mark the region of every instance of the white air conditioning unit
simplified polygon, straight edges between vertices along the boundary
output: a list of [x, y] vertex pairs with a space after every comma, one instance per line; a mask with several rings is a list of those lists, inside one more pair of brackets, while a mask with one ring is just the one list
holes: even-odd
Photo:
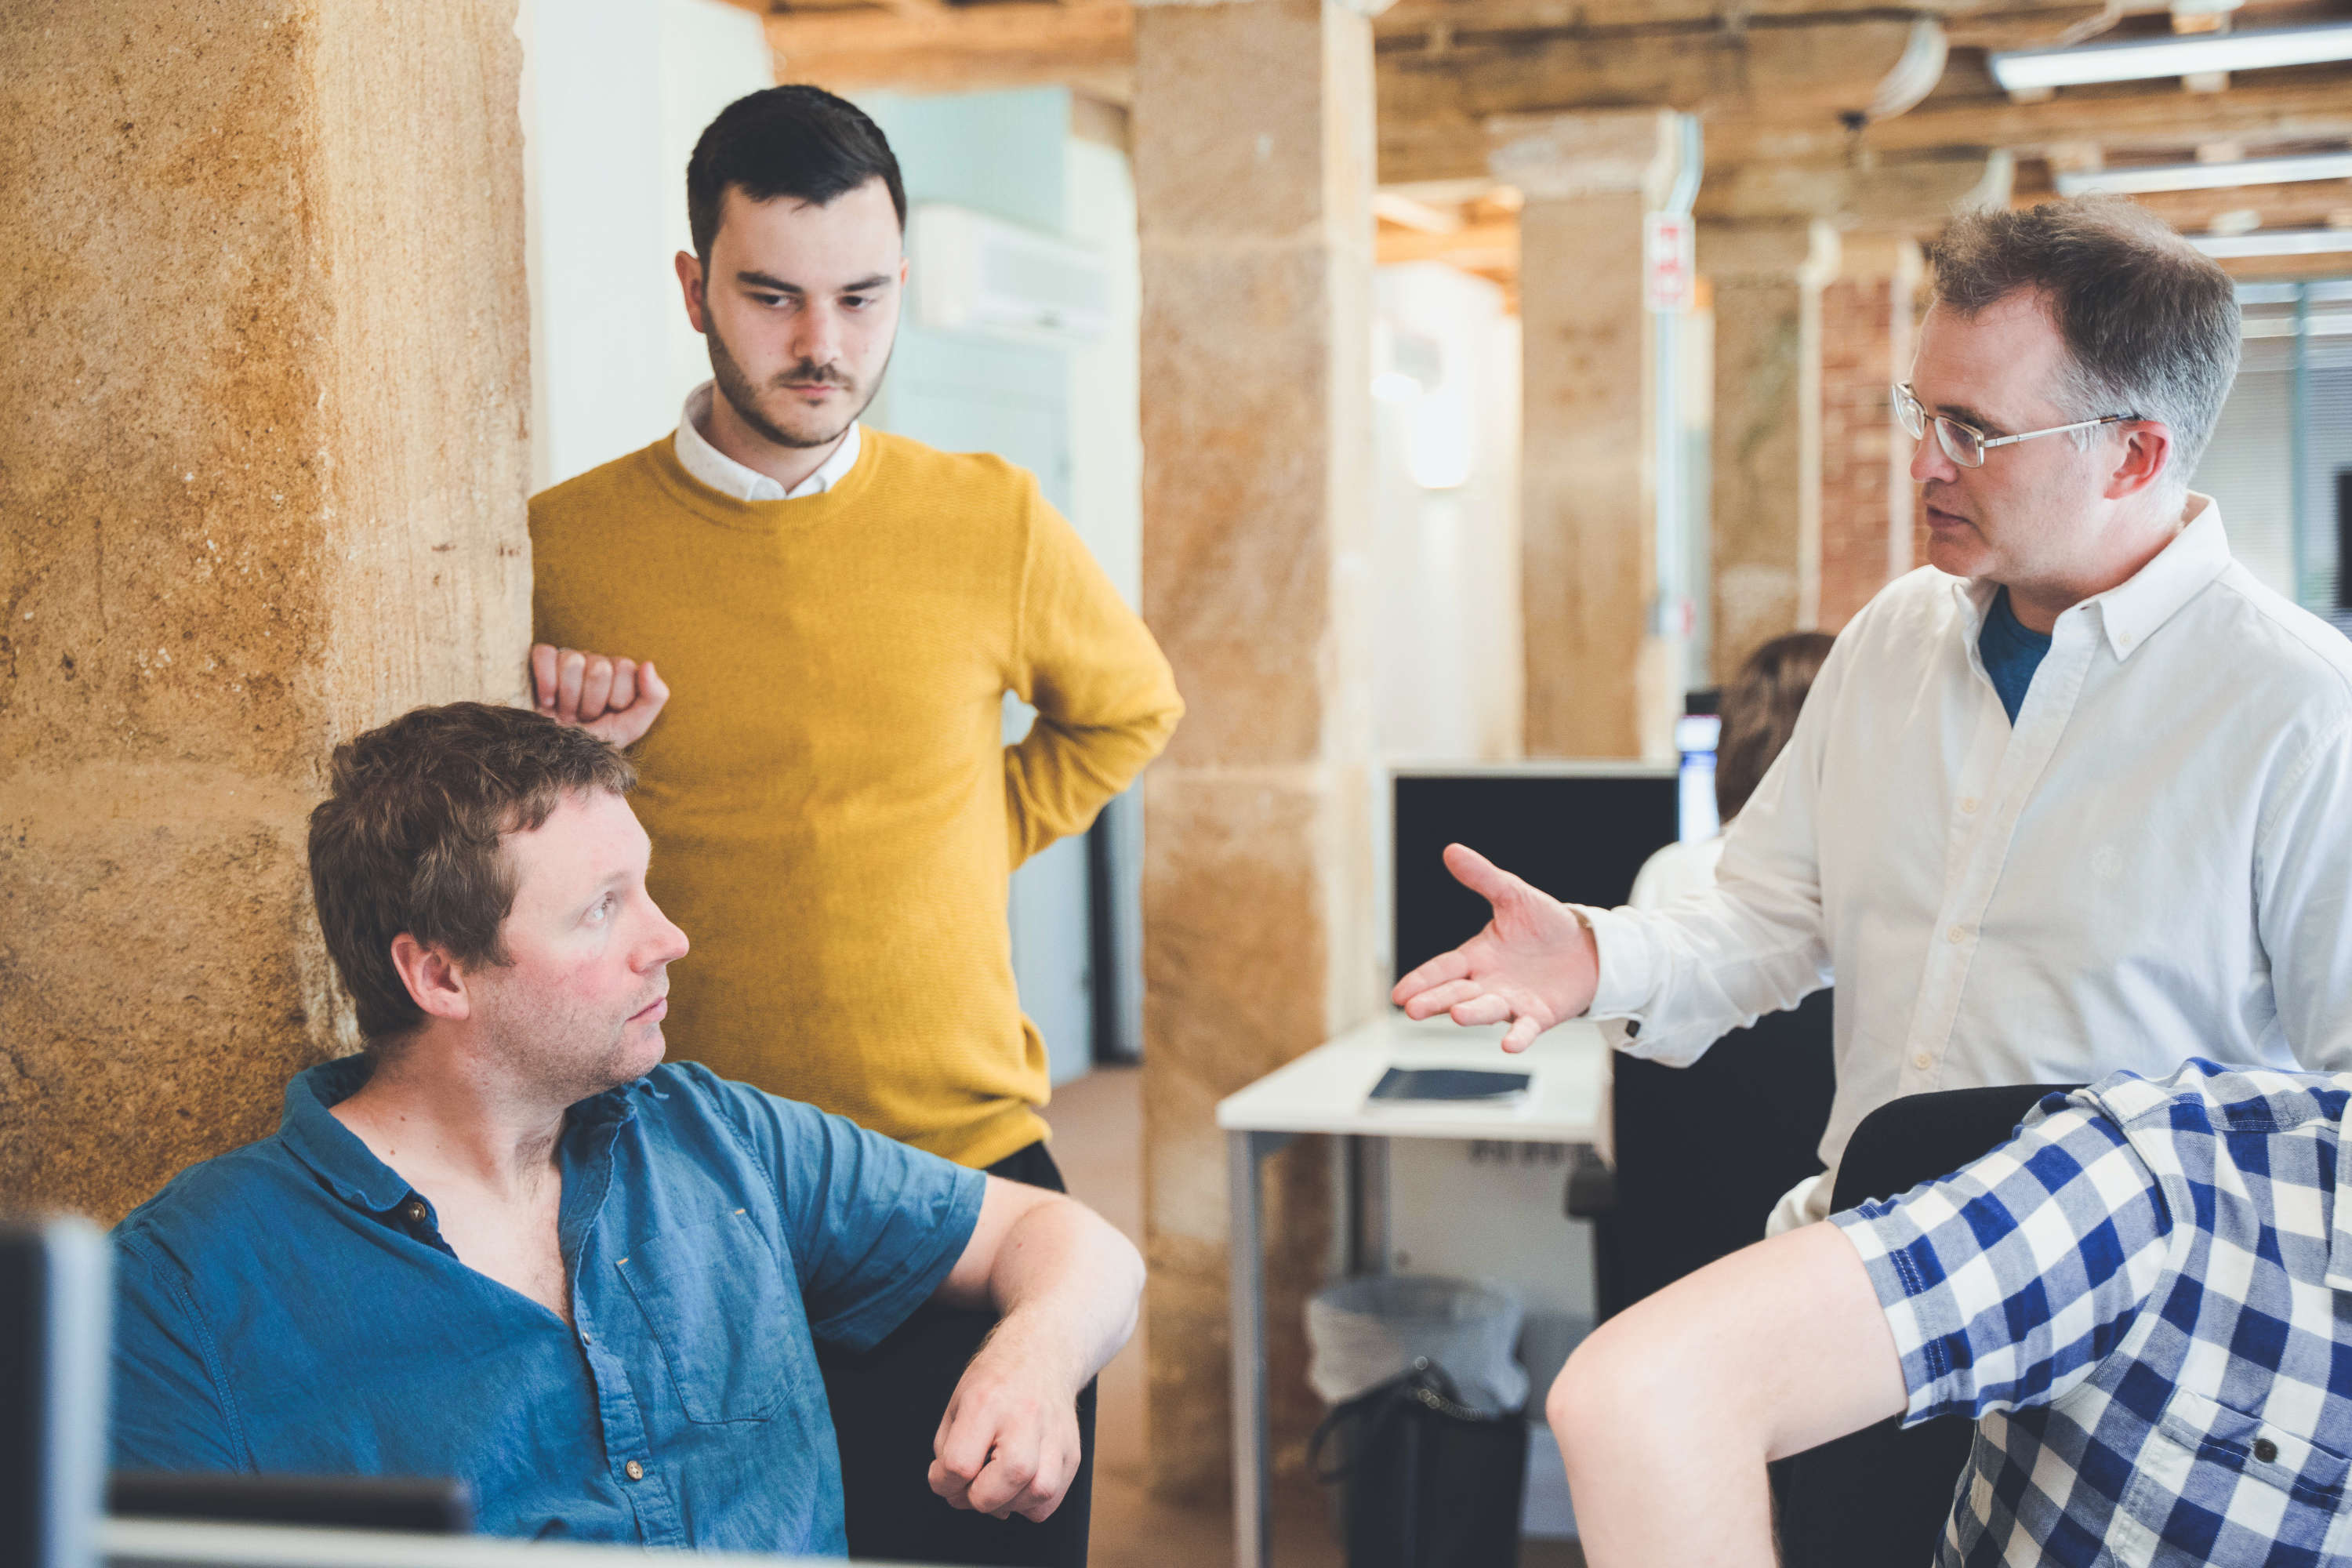
[[914, 206], [908, 219], [908, 246], [916, 320], [926, 328], [1035, 343], [1069, 345], [1098, 340], [1110, 327], [1110, 278], [1103, 258], [1083, 247], [961, 206], [930, 202]]

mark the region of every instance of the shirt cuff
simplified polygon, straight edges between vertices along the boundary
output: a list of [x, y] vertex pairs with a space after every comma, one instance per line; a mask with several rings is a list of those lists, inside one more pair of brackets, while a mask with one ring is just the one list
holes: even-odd
[[[1973, 1408], [1957, 1395], [1955, 1346], [1966, 1359], [1967, 1324], [1959, 1311], [1942, 1263], [1907, 1214], [1893, 1204], [1867, 1204], [1830, 1215], [1828, 1221], [1854, 1248], [1863, 1263], [1898, 1352], [1907, 1401], [1900, 1424], [1906, 1427], [1943, 1415], [1974, 1415]], [[1920, 1266], [1923, 1253], [1931, 1267], [1924, 1272]]]
[[1648, 945], [1637, 923], [1620, 911], [1590, 906], [1570, 905], [1592, 932], [1600, 962], [1595, 993], [1586, 1016], [1594, 1020], [1636, 1018], [1648, 1004], [1654, 987]]

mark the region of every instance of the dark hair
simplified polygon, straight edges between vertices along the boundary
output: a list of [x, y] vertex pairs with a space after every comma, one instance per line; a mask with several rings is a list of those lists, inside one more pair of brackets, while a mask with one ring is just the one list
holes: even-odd
[[[2118, 413], [2165, 423], [2175, 445], [2165, 480], [2184, 489], [2218, 421], [2238, 366], [2241, 349], [2240, 315], [2232, 282], [2224, 270], [2146, 209], [2120, 196], [2048, 202], [2023, 211], [1977, 212], [1956, 219], [1929, 251], [1937, 300], [1966, 317], [2022, 289], [2042, 292], [2068, 352], [2071, 371], [2058, 398], [2074, 418], [2089, 419]], [[2095, 435], [2087, 430], [2075, 437], [2085, 446]]]
[[879, 176], [887, 186], [903, 232], [908, 205], [898, 166], [883, 132], [867, 115], [845, 100], [814, 86], [792, 84], [763, 89], [737, 100], [720, 111], [700, 136], [687, 167], [689, 226], [697, 255], [707, 260], [719, 226], [726, 191], [736, 187], [755, 203], [787, 197], [822, 206]]
[[618, 750], [586, 731], [530, 710], [462, 702], [415, 710], [335, 749], [331, 762], [331, 796], [313, 810], [309, 824], [310, 875], [319, 919], [335, 968], [356, 1005], [360, 1028], [372, 1050], [415, 1029], [425, 1018], [391, 960], [391, 942], [403, 932], [468, 966], [509, 963], [499, 931], [517, 893], [514, 869], [501, 850], [501, 836], [540, 827], [564, 796], [599, 791], [624, 795], [635, 784], [635, 768]]
[[1802, 704], [1833, 643], [1831, 634], [1808, 630], [1769, 640], [1748, 656], [1735, 680], [1723, 692], [1715, 783], [1718, 817], [1727, 822], [1743, 807], [1793, 732]]

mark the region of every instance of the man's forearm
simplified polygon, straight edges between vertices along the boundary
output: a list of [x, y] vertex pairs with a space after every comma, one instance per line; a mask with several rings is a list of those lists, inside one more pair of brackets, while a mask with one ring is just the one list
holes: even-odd
[[1144, 1265], [1133, 1246], [1110, 1225], [1074, 1200], [1042, 1204], [1021, 1216], [1004, 1237], [988, 1279], [988, 1293], [1001, 1318], [990, 1343], [1018, 1352], [1025, 1361], [1063, 1363], [1073, 1394], [1096, 1375], [1134, 1332]]
[[1165, 745], [1182, 710], [1180, 703], [1113, 722], [1080, 725], [1039, 716], [1028, 735], [1004, 751], [1008, 830], [1013, 865], [1017, 865], [1063, 837], [1084, 829], [1106, 803], [1128, 786]]

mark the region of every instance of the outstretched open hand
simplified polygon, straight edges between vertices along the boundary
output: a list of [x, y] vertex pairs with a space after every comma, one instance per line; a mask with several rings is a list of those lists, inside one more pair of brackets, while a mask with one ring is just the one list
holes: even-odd
[[1493, 916], [1478, 936], [1411, 971], [1392, 990], [1391, 1000], [1418, 1020], [1444, 1012], [1457, 1024], [1471, 1026], [1510, 1021], [1502, 1046], [1508, 1052], [1523, 1051], [1545, 1030], [1588, 1010], [1598, 981], [1598, 953], [1591, 933], [1571, 909], [1462, 845], [1453, 844], [1443, 854], [1446, 866], [1458, 880], [1490, 901]]
[[626, 747], [646, 733], [671, 693], [652, 664], [537, 643], [530, 654], [533, 700], [538, 710], [568, 725], [576, 725], [617, 747]]

